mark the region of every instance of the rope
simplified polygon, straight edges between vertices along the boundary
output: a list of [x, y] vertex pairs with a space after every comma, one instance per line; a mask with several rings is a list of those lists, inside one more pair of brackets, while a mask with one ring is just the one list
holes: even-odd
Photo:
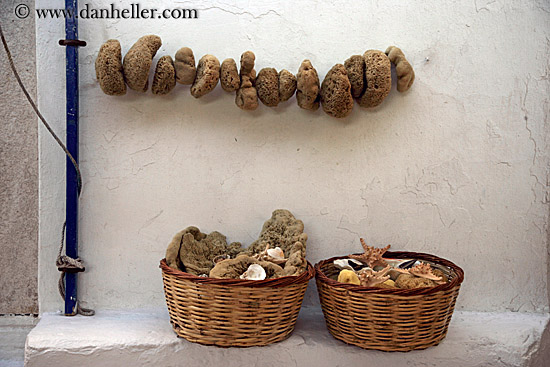
[[[65, 299], [65, 286], [64, 279], [66, 271], [69, 270], [75, 269], [80, 271], [84, 271], [84, 264], [80, 258], [75, 259], [61, 254], [64, 246], [65, 239], [66, 221], [63, 225], [60, 247], [56, 261], [56, 265], [61, 272], [60, 278], [58, 284], [58, 289], [61, 296], [64, 301]], [[77, 302], [77, 314], [80, 314], [84, 316], [93, 316], [96, 312], [92, 309], [84, 308]]]
[[[24, 85], [15, 67], [14, 62], [3, 32], [1, 25], [0, 26], [0, 35], [4, 49], [6, 52], [9, 63], [13, 73], [19, 85], [33, 109], [45, 127], [65, 153], [74, 166], [77, 176], [78, 197], [80, 197], [82, 186], [82, 176], [77, 162], [61, 140], [55, 133], [45, 119], [38, 109]], [[75, 259], [62, 254], [65, 239], [66, 221], [63, 225], [61, 243], [60, 249], [56, 260], [56, 264], [62, 273], [59, 280], [58, 288], [62, 298], [65, 299], [65, 288], [64, 279], [66, 271], [72, 269], [84, 270], [84, 266], [82, 262], [79, 258]], [[77, 313], [78, 313], [84, 316], [93, 316], [96, 311], [82, 307], [77, 303]]]
[[72, 163], [74, 167], [77, 174], [78, 188], [78, 195], [80, 196], [82, 186], [82, 182], [81, 173], [78, 165], [76, 161], [72, 155], [68, 150], [61, 140], [55, 133], [45, 119], [38, 109], [27, 90], [22, 82], [20, 77], [16, 69], [13, 61], [12, 56], [4, 36], [1, 25], [0, 26], [0, 36], [5, 50], [7, 55], [10, 66], [19, 85], [35, 112], [45, 127], [65, 153]]

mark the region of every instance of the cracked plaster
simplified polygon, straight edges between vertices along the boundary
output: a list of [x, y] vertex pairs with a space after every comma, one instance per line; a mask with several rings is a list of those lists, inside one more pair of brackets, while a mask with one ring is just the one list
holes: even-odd
[[[84, 181], [80, 223], [80, 252], [88, 271], [80, 277], [80, 298], [95, 308], [157, 307], [164, 304], [158, 264], [173, 233], [191, 224], [206, 231], [219, 230], [231, 240], [250, 243], [274, 208], [286, 207], [304, 221], [309, 238], [307, 255], [310, 262], [360, 250], [359, 235], [374, 245], [392, 244], [392, 249], [433, 253], [462, 265], [467, 275], [456, 308], [465, 310], [548, 312], [548, 218], [549, 144], [548, 127], [550, 30], [547, 3], [459, 1], [448, 4], [432, 1], [417, 4], [396, 2], [330, 4], [315, 1], [250, 3], [245, 7], [226, 2], [185, 2], [174, 6], [199, 8], [199, 20], [139, 21], [79, 20], [80, 34], [89, 44], [80, 50], [81, 160]], [[94, 78], [93, 61], [101, 43], [110, 38], [119, 38], [124, 54], [139, 36], [150, 33], [159, 34], [164, 42], [155, 59], [185, 46], [191, 47], [196, 55], [213, 54], [220, 59], [238, 56], [247, 49], [255, 51], [258, 71], [265, 66], [296, 72], [302, 60], [309, 57], [322, 78], [333, 64], [371, 48], [383, 50], [392, 43], [402, 48], [416, 71], [416, 82], [407, 94], [392, 92], [380, 107], [370, 111], [356, 107], [343, 123], [318, 112], [301, 111], [294, 100], [273, 110], [261, 107], [249, 114], [235, 108], [232, 96], [217, 90], [200, 100], [192, 99], [186, 87], [178, 86], [170, 95], [158, 98], [131, 92], [120, 98], [104, 96]], [[41, 139], [40, 166], [40, 303], [42, 311], [55, 311], [61, 307], [56, 290], [57, 273], [53, 266], [63, 213], [64, 184], [59, 176], [64, 170], [64, 156], [48, 141]], [[38, 86], [40, 107], [59, 132], [63, 130], [63, 105], [56, 96], [63, 93], [64, 52], [54, 45], [62, 35], [63, 23], [50, 20], [37, 23]], [[315, 293], [309, 290], [306, 302], [317, 303]], [[100, 0], [94, 6], [110, 5], [107, 0]]]

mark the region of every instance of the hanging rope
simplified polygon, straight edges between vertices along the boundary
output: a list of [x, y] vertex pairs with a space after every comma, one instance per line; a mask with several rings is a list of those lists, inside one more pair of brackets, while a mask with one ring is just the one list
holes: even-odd
[[72, 163], [75, 169], [77, 174], [78, 186], [78, 191], [79, 197], [81, 190], [82, 186], [82, 182], [80, 170], [78, 165], [76, 161], [72, 155], [68, 150], [61, 140], [55, 133], [45, 119], [39, 110], [22, 82], [20, 77], [16, 69], [13, 61], [12, 56], [4, 36], [1, 25], [0, 26], [0, 34], [3, 45], [7, 55], [10, 66], [17, 81], [20, 87], [37, 115], [45, 127], [65, 153]]
[[[75, 259], [68, 256], [62, 254], [63, 249], [65, 240], [66, 222], [63, 225], [60, 247], [56, 261], [56, 265], [61, 273], [58, 284], [58, 289], [61, 296], [64, 301], [65, 299], [65, 284], [64, 280], [66, 272], [83, 272], [85, 269], [83, 262], [79, 257]], [[77, 313], [86, 316], [92, 316], [96, 313], [93, 309], [83, 308], [78, 302], [76, 303], [77, 309]]]
[[[45, 127], [61, 148], [72, 163], [75, 169], [77, 175], [78, 197], [80, 197], [82, 182], [81, 173], [78, 164], [61, 140], [55, 133], [45, 119], [38, 109], [24, 85], [15, 67], [13, 59], [0, 24], [0, 35], [4, 49], [5, 49], [10, 66], [15, 77], [26, 98]], [[62, 233], [61, 244], [56, 262], [58, 269], [62, 272], [60, 278], [58, 286], [61, 297], [65, 300], [65, 289], [64, 278], [66, 272], [75, 272], [84, 271], [84, 267], [82, 262], [79, 258], [75, 259], [62, 254], [65, 238], [66, 221], [63, 225]], [[95, 314], [94, 310], [88, 309], [80, 306], [77, 301], [77, 313], [87, 316], [91, 316]]]

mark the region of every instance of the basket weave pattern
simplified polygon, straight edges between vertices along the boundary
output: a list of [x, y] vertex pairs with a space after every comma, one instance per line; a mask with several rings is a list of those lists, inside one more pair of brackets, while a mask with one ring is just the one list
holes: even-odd
[[245, 347], [266, 345], [286, 339], [293, 331], [308, 282], [314, 275], [314, 269], [309, 263], [306, 271], [298, 276], [289, 276], [259, 281], [234, 279], [218, 279], [194, 276], [168, 267], [165, 260], [161, 260], [160, 266], [162, 270], [165, 296], [172, 326], [177, 335], [189, 341], [207, 345], [214, 345], [226, 347], [235, 346]]
[[369, 349], [376, 349], [386, 351], [407, 351], [426, 348], [438, 344], [446, 335], [460, 287], [464, 277], [463, 270], [451, 262], [428, 254], [408, 252], [386, 252], [385, 257], [392, 258], [413, 258], [443, 265], [451, 269], [449, 283], [429, 288], [405, 289], [391, 289], [367, 287], [341, 283], [331, 279], [339, 271], [332, 264], [335, 259], [347, 258], [347, 256], [333, 258], [319, 262], [315, 267], [318, 292], [327, 327], [334, 337], [347, 343]]

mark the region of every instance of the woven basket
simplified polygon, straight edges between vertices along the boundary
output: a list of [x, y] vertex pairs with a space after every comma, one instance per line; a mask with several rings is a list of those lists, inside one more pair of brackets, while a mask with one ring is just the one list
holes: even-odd
[[308, 283], [315, 273], [312, 265], [308, 262], [307, 270], [298, 276], [288, 276], [265, 280], [220, 279], [196, 276], [170, 268], [164, 258], [160, 263], [163, 279], [165, 296], [172, 326], [177, 335], [189, 341], [207, 345], [214, 345], [226, 347], [235, 346], [244, 347], [265, 345], [286, 339], [293, 331]]
[[438, 344], [446, 335], [464, 274], [463, 270], [451, 262], [429, 254], [409, 252], [386, 252], [384, 256], [388, 258], [412, 258], [435, 264], [443, 265], [449, 269], [447, 273], [450, 282], [435, 287], [411, 289], [391, 289], [366, 287], [338, 282], [330, 278], [338, 274], [339, 270], [332, 264], [335, 259], [347, 258], [347, 256], [337, 257], [322, 261], [315, 265], [316, 279], [320, 301], [328, 329], [334, 337], [347, 343], [368, 349], [376, 349], [386, 351], [407, 351], [426, 348]]

